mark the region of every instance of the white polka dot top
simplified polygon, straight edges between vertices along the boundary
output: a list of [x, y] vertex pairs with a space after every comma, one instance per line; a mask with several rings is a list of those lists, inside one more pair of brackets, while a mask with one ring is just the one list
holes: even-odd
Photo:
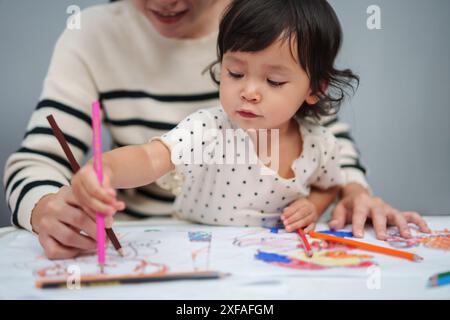
[[279, 224], [281, 211], [292, 202], [308, 195], [312, 186], [324, 189], [341, 184], [343, 180], [339, 164], [339, 152], [336, 138], [325, 128], [307, 121], [297, 119], [303, 141], [303, 152], [291, 165], [295, 177], [288, 179], [279, 176], [277, 172], [266, 167], [258, 158], [250, 136], [229, 119], [221, 106], [197, 111], [186, 118], [174, 129], [160, 137], [152, 138], [151, 141], [159, 140], [171, 150], [171, 159], [177, 169], [172, 173], [180, 183], [176, 185], [167, 185], [165, 181], [174, 181], [164, 177], [157, 182], [163, 187], [170, 188], [177, 196], [174, 206], [176, 214], [181, 218], [201, 223], [217, 225], [252, 226], [260, 226], [271, 227]]

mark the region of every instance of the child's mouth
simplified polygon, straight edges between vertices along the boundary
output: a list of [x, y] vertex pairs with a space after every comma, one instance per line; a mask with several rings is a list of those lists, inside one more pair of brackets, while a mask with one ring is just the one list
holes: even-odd
[[245, 118], [254, 118], [259, 117], [259, 116], [251, 112], [247, 111], [240, 110], [236, 112], [242, 117]]
[[159, 12], [161, 11], [150, 10], [153, 15], [161, 22], [165, 24], [171, 24], [176, 23], [181, 20], [184, 15], [189, 11], [187, 10], [186, 10], [178, 12]]

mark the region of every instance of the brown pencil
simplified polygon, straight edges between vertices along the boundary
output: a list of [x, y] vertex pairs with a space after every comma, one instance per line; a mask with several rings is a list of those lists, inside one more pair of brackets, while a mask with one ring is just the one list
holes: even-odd
[[[219, 279], [229, 276], [229, 274], [216, 271], [196, 271], [194, 272], [159, 273], [151, 274], [114, 275], [95, 275], [81, 276], [79, 280], [80, 286], [117, 285], [122, 284], [142, 283], [147, 282], [173, 281], [176, 280], [196, 280]], [[42, 289], [51, 288], [68, 288], [68, 279], [65, 277], [59, 277], [57, 278], [39, 279], [35, 281], [35, 286]]]
[[[80, 168], [80, 166], [76, 160], [61, 130], [57, 124], [55, 119], [54, 119], [53, 115], [48, 115], [47, 119], [51, 127], [53, 133], [57, 139], [65, 154], [69, 162], [72, 169], [73, 173], [76, 173]], [[108, 237], [111, 241], [116, 251], [122, 256], [124, 256], [123, 250], [120, 243], [115, 234], [112, 228], [105, 228], [105, 231]]]

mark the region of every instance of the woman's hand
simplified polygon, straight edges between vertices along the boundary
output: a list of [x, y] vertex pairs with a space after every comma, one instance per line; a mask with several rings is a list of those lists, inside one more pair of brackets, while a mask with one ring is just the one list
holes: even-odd
[[387, 226], [394, 225], [398, 227], [402, 237], [410, 239], [411, 235], [408, 223], [412, 223], [418, 226], [422, 232], [429, 233], [431, 232], [423, 218], [416, 212], [409, 211], [407, 212], [402, 212], [394, 208], [380, 198], [371, 196], [367, 189], [356, 183], [351, 183], [343, 187], [341, 200], [338, 203], [332, 213], [332, 217], [328, 224], [331, 229], [342, 229], [348, 223], [352, 223], [352, 229], [355, 237], [363, 237], [365, 224], [368, 218], [372, 221], [376, 236], [380, 240], [385, 240], [387, 237]]
[[[36, 205], [32, 212], [31, 223], [34, 232], [38, 234], [39, 241], [43, 248], [46, 255], [49, 259], [63, 259], [72, 258], [88, 252], [95, 251], [96, 245], [96, 226], [95, 217], [92, 217], [81, 209], [70, 187], [64, 185], [57, 193], [44, 196]], [[112, 221], [104, 221], [111, 226]], [[85, 234], [80, 234], [81, 230]]]

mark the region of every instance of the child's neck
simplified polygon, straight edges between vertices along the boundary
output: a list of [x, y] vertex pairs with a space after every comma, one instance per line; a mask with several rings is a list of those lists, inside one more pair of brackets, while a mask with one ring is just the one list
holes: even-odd
[[278, 137], [280, 141], [279, 142], [298, 136], [301, 138], [299, 128], [299, 123], [294, 119], [292, 119], [286, 123], [282, 126], [278, 128], [270, 129], [256, 129], [256, 136], [250, 135], [255, 143], [258, 147], [260, 138], [265, 137], [265, 135], [261, 133], [263, 132], [267, 134], [267, 140], [266, 142], [270, 150], [271, 143], [272, 139], [271, 140], [273, 133], [275, 136], [275, 132], [278, 132]]
[[[261, 157], [261, 152], [266, 154], [268, 156], [269, 162], [267, 162], [262, 159], [264, 164], [269, 167], [272, 165], [271, 159], [274, 152], [278, 154], [278, 161], [279, 167], [277, 171], [278, 175], [284, 178], [293, 178], [295, 175], [291, 168], [293, 161], [301, 155], [303, 147], [303, 142], [298, 123], [295, 119], [291, 119], [287, 124], [277, 129], [256, 130], [255, 135], [250, 134], [256, 148], [256, 151], [259, 158]], [[278, 139], [277, 146], [272, 147], [272, 138], [273, 134], [275, 139]], [[259, 148], [261, 143], [267, 146], [266, 150], [262, 152]], [[278, 132], [278, 138], [276, 135], [275, 130]], [[267, 136], [261, 133], [267, 132]], [[260, 141], [260, 139], [264, 139], [267, 141]]]

